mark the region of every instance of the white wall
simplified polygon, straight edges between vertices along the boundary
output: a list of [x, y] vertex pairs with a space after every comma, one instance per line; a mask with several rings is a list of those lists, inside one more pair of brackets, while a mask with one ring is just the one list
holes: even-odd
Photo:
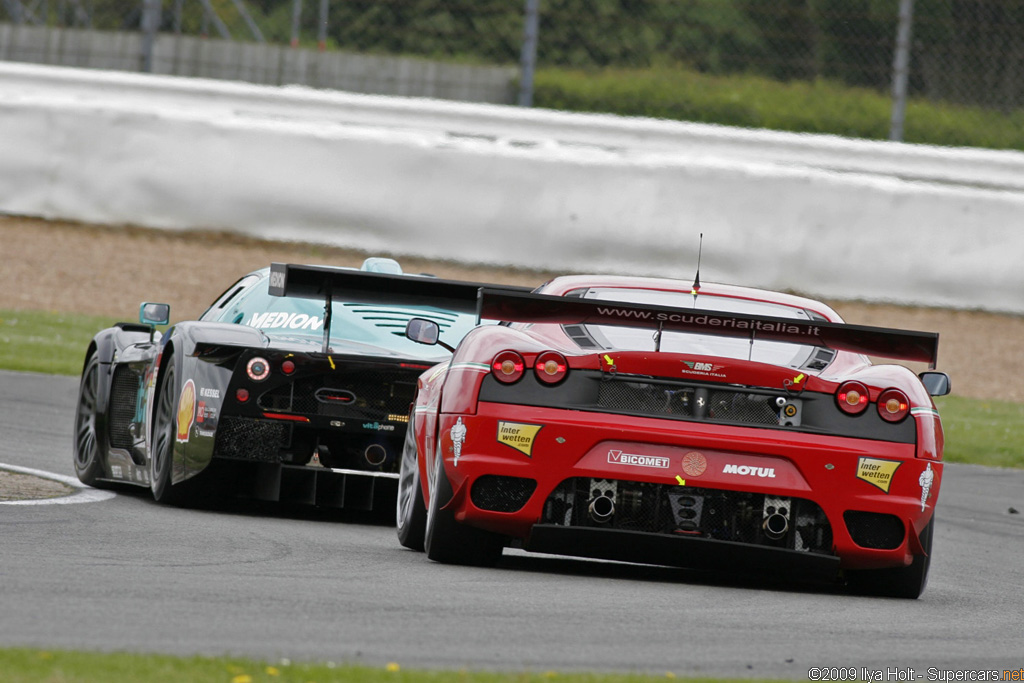
[[1018, 263], [1024, 255], [1024, 153], [947, 149], [502, 107], [0, 63], [0, 212], [106, 223], [131, 223], [162, 228], [213, 228], [269, 237], [484, 263], [577, 271], [593, 270], [692, 277], [699, 233], [704, 233], [703, 279], [788, 289], [831, 298], [880, 300], [1024, 313], [1024, 274]]

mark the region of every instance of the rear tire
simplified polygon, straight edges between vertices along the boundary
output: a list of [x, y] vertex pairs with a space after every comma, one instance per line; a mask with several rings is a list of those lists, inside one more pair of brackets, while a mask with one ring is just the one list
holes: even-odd
[[920, 538], [925, 554], [915, 556], [910, 566], [886, 569], [851, 571], [847, 573], [847, 585], [851, 592], [858, 595], [912, 599], [917, 599], [923, 592], [926, 586], [931, 554], [934, 523], [934, 518], [925, 528]]
[[98, 479], [104, 474], [103, 460], [107, 447], [106, 439], [100, 424], [99, 416], [101, 412], [100, 399], [101, 368], [98, 356], [94, 352], [88, 358], [81, 378], [75, 422], [74, 455], [74, 462], [76, 474], [80, 481], [88, 486], [101, 487], [106, 485]]
[[396, 518], [396, 528], [398, 539], [402, 546], [417, 551], [424, 551], [427, 511], [424, 501], [419, 474], [418, 456], [412, 420], [410, 420], [407, 430], [400, 463]]
[[168, 358], [166, 368], [156, 401], [153, 434], [153, 441], [150, 457], [150, 477], [152, 493], [157, 502], [174, 505], [184, 503], [184, 497], [180, 485], [176, 486], [172, 485], [173, 457], [177, 434], [179, 392], [176, 379], [173, 358]]
[[453, 511], [442, 509], [451, 499], [453, 494], [450, 483], [445, 475], [442, 455], [438, 448], [432, 477], [434, 482], [427, 514], [424, 546], [428, 558], [441, 563], [478, 566], [494, 566], [501, 559], [505, 539], [500, 535], [460, 523], [455, 519]]

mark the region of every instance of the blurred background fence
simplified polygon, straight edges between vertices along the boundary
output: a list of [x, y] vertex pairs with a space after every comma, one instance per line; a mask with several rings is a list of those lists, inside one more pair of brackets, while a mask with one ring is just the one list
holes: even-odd
[[1024, 0], [0, 0], [0, 59], [324, 87], [383, 94], [418, 95], [665, 118], [732, 125], [952, 145], [1024, 149]]

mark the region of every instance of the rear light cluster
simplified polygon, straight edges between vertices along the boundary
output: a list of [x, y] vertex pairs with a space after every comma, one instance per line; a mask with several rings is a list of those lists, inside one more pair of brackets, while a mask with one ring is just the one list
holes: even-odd
[[[537, 356], [533, 364], [534, 374], [541, 383], [551, 385], [559, 383], [568, 375], [568, 363], [563, 355], [554, 351], [545, 351]], [[522, 378], [526, 371], [527, 363], [522, 355], [515, 351], [507, 350], [501, 352], [495, 356], [491, 363], [491, 373], [500, 383], [511, 384]]]
[[[257, 356], [250, 359], [246, 365], [246, 373], [250, 380], [254, 382], [261, 382], [265, 380], [270, 376], [271, 370], [271, 363], [265, 358]], [[296, 365], [294, 361], [287, 359], [280, 364], [280, 371], [286, 375], [292, 375], [296, 369]], [[235, 397], [238, 402], [243, 403], [247, 402], [250, 397], [250, 392], [244, 388], [237, 388]]]
[[[854, 381], [849, 381], [841, 384], [836, 394], [836, 401], [841, 411], [850, 415], [860, 415], [868, 409], [870, 402], [868, 389], [864, 384]], [[889, 388], [885, 390], [878, 396], [877, 403], [878, 414], [885, 421], [894, 423], [903, 420], [910, 412], [909, 399], [901, 390]]]

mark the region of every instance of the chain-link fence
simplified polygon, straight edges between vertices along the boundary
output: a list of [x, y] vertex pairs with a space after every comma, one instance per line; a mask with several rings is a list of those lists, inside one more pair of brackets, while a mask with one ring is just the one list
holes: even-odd
[[[368, 57], [397, 57], [472, 67], [503, 67], [502, 77], [514, 80], [498, 99], [525, 104], [675, 117], [672, 109], [622, 108], [628, 85], [658, 74], [664, 84], [642, 94], [650, 100], [679, 98], [683, 74], [695, 93], [733, 87], [734, 104], [690, 102], [677, 117], [733, 124], [816, 130], [816, 123], [779, 123], [763, 112], [749, 119], [730, 117], [729, 111], [771, 105], [773, 98], [792, 101], [801, 85], [813, 88], [798, 106], [814, 109], [813, 98], [823, 99], [820, 107], [846, 110], [818, 117], [829, 120], [838, 114], [871, 116], [878, 126], [863, 130], [856, 124], [827, 124], [825, 132], [901, 139], [905, 107], [908, 139], [922, 138], [913, 131], [924, 126], [935, 131], [940, 143], [1020, 146], [1019, 142], [974, 138], [968, 129], [1024, 128], [1024, 0], [481, 0], [0, 0], [0, 22], [17, 27], [60, 27], [64, 30], [140, 32], [151, 39], [140, 43], [139, 69], [152, 69], [152, 46], [170, 37], [194, 37]], [[0, 58], [56, 62], [56, 58], [27, 58], [0, 44]], [[88, 63], [80, 57], [63, 57], [63, 63]], [[709, 115], [687, 113], [704, 105]], [[608, 85], [609, 73], [621, 82]]]

